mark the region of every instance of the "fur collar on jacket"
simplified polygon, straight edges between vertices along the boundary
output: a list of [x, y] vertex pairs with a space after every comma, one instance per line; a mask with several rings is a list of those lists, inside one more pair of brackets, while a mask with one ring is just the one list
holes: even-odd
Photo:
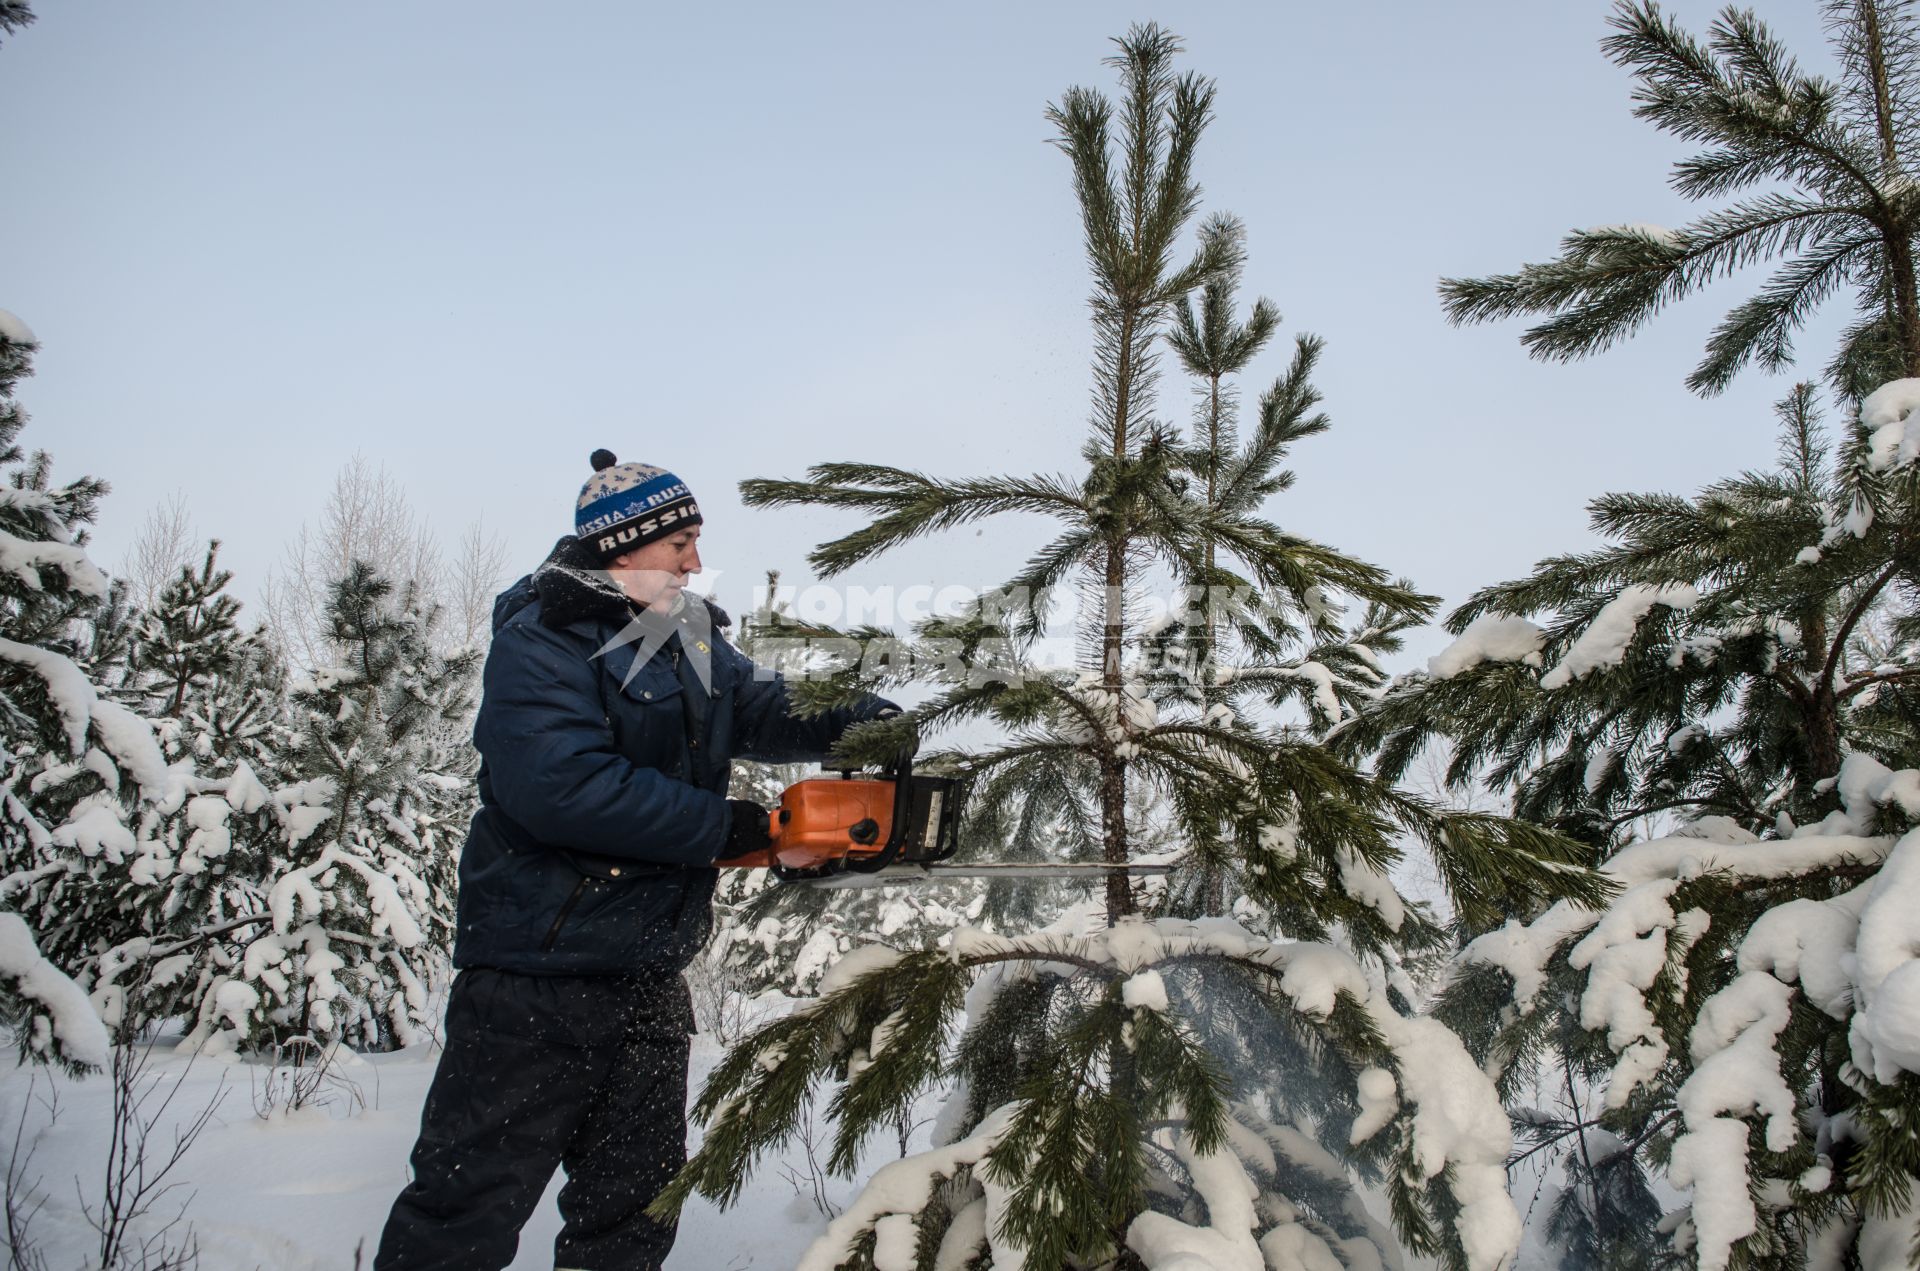
[[[541, 623], [556, 629], [584, 619], [608, 619], [623, 622], [631, 611], [628, 599], [576, 537], [571, 535], [560, 538], [544, 562], [535, 571], [529, 580], [524, 579], [507, 593], [519, 592], [528, 581], [541, 603]], [[708, 606], [715, 627], [729, 627], [731, 619], [716, 603], [692, 596]]]

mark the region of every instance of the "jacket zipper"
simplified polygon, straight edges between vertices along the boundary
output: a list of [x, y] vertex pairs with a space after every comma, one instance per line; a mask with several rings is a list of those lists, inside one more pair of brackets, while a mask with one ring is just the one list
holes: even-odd
[[699, 749], [692, 699], [686, 685], [681, 681], [679, 673], [681, 665], [682, 649], [680, 640], [674, 638], [667, 645], [671, 666], [677, 683], [681, 686], [680, 700], [682, 707], [682, 742], [681, 771], [686, 782], [696, 786], [700, 784], [693, 758], [694, 752]]
[[583, 875], [579, 880], [572, 892], [562, 906], [545, 937], [541, 947], [542, 952], [550, 952], [553, 948], [564, 924], [586, 887], [589, 879]]

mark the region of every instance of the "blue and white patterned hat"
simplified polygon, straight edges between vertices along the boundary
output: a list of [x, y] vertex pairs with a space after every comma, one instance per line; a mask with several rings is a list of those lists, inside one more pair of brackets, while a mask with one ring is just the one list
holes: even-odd
[[591, 455], [596, 474], [583, 485], [576, 504], [576, 534], [582, 544], [604, 564], [629, 551], [704, 521], [687, 484], [668, 470], [641, 463], [619, 463], [611, 452], [601, 448]]

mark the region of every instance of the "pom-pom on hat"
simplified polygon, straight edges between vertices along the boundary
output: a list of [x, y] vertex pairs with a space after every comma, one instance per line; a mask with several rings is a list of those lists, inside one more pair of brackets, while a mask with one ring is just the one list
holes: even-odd
[[590, 458], [596, 473], [581, 488], [576, 507], [576, 535], [587, 550], [605, 565], [626, 552], [703, 522], [698, 506], [684, 481], [665, 469], [642, 463], [619, 463], [612, 452], [600, 448]]

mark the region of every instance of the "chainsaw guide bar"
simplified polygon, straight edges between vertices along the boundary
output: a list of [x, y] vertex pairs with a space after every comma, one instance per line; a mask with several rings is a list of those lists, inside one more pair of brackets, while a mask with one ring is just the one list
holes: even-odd
[[892, 865], [874, 873], [836, 873], [813, 878], [791, 880], [797, 885], [816, 888], [843, 889], [936, 882], [946, 878], [1099, 880], [1111, 873], [1123, 873], [1134, 877], [1163, 876], [1172, 872], [1174, 865], [1170, 863], [1111, 865], [1094, 862], [1053, 863], [1033, 862], [986, 862], [975, 864]]

